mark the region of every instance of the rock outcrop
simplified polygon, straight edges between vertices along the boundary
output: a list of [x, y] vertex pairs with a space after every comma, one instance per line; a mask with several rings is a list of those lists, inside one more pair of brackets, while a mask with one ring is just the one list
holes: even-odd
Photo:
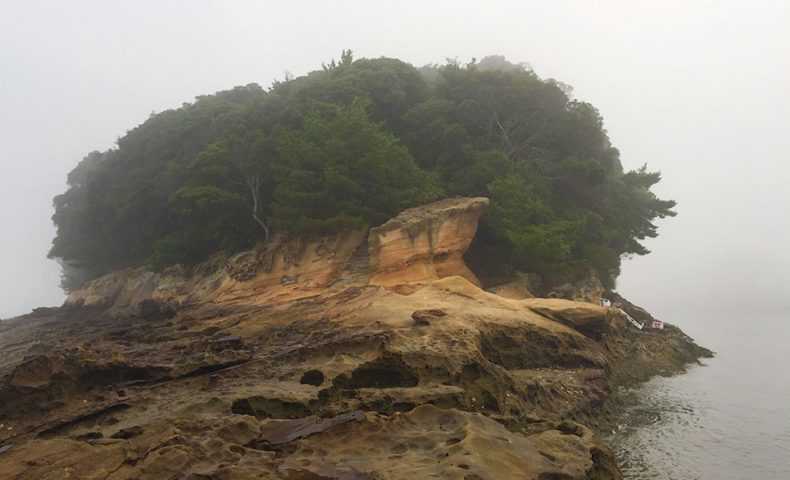
[[[179, 308], [203, 304], [248, 305], [262, 305], [320, 295], [325, 289], [343, 276], [357, 250], [365, 244], [367, 231], [362, 230], [344, 232], [334, 236], [305, 241], [298, 239], [287, 241], [276, 240], [263, 251], [249, 250], [229, 257], [219, 254], [192, 268], [174, 266], [159, 274], [143, 268], [132, 268], [111, 273], [89, 282], [69, 295], [65, 302], [64, 307], [87, 307], [98, 308], [113, 316], [136, 315], [144, 301], [153, 300], [163, 305]], [[367, 271], [367, 260], [363, 268]]]
[[447, 199], [424, 206], [409, 209], [379, 227], [371, 229], [369, 237], [370, 263], [373, 274], [370, 284], [388, 286], [424, 282], [450, 276], [461, 276], [477, 286], [483, 286], [464, 262], [463, 255], [469, 247], [475, 235], [479, 219], [487, 209], [489, 201], [486, 197], [472, 198], [457, 198]]
[[192, 306], [205, 303], [260, 305], [321, 295], [326, 288], [343, 280], [372, 285], [393, 286], [427, 282], [450, 276], [460, 276], [480, 287], [480, 282], [464, 262], [463, 257], [474, 237], [480, 216], [485, 212], [489, 200], [485, 198], [453, 198], [406, 210], [383, 225], [367, 231], [350, 231], [333, 236], [306, 241], [299, 239], [288, 241], [276, 240], [263, 251], [250, 250], [228, 257], [218, 255], [192, 268], [176, 266], [157, 274], [144, 268], [132, 268], [111, 273], [89, 282], [68, 296], [65, 307], [89, 307], [99, 309], [116, 316], [139, 314], [144, 301], [153, 300], [165, 308]]
[[556, 299], [531, 298], [522, 302], [531, 310], [548, 318], [567, 325], [589, 336], [600, 336], [609, 332], [611, 324], [611, 314], [609, 308], [604, 307], [585, 302], [578, 302]]
[[90, 283], [70, 297], [66, 305], [0, 323], [0, 478], [19, 479], [377, 479], [447, 478], [452, 479], [598, 479], [621, 478], [610, 449], [582, 422], [605, 423], [604, 407], [614, 385], [677, 369], [706, 352], [672, 326], [657, 334], [635, 331], [600, 306], [564, 300], [507, 298], [481, 289], [459, 264], [486, 202], [475, 199], [456, 199], [409, 212], [383, 229], [372, 231], [368, 245], [363, 231], [302, 244], [279, 244], [262, 253], [248, 252], [226, 259], [218, 256], [192, 269], [174, 268], [159, 274], [138, 269], [119, 272]]

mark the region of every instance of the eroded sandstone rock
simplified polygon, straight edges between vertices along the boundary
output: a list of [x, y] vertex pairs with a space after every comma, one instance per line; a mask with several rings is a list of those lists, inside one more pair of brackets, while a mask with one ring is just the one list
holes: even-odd
[[349, 231], [330, 237], [320, 238], [310, 242], [296, 240], [284, 242], [276, 240], [264, 251], [244, 251], [228, 258], [217, 255], [191, 268], [176, 265], [159, 274], [140, 268], [133, 268], [111, 273], [89, 282], [69, 295], [64, 304], [68, 308], [88, 307], [101, 309], [114, 316], [131, 316], [141, 313], [145, 316], [171, 316], [170, 309], [203, 304], [265, 304], [270, 302], [290, 300], [317, 295], [338, 278], [353, 254], [365, 240], [366, 231]]
[[610, 329], [610, 315], [609, 308], [585, 302], [577, 302], [560, 299], [533, 298], [523, 300], [524, 305], [537, 313], [572, 327], [588, 335], [599, 335], [607, 333]]
[[193, 267], [173, 266], [158, 274], [142, 268], [132, 268], [111, 273], [89, 282], [69, 295], [64, 305], [71, 308], [86, 307], [105, 311], [115, 316], [171, 317], [173, 309], [202, 304], [254, 304], [259, 305], [320, 295], [330, 285], [344, 279], [352, 283], [389, 286], [426, 282], [449, 276], [460, 276], [480, 287], [480, 282], [463, 261], [463, 255], [474, 238], [479, 218], [487, 209], [488, 199], [481, 198], [453, 198], [406, 210], [383, 225], [367, 231], [351, 231], [310, 241], [276, 239], [263, 251], [250, 250], [228, 257], [216, 255]]
[[473, 272], [464, 263], [463, 256], [474, 238], [480, 216], [486, 211], [489, 202], [486, 197], [447, 199], [427, 205], [406, 210], [381, 226], [371, 229], [369, 236], [370, 263], [373, 274], [370, 283], [376, 285], [390, 286], [407, 283], [428, 281], [450, 276], [461, 276], [478, 286], [482, 285]]
[[[244, 252], [229, 259], [218, 256], [192, 268], [173, 267], [158, 275], [139, 269], [119, 272], [90, 283], [70, 297], [66, 308], [48, 310], [0, 323], [0, 476], [14, 480], [68, 478], [116, 480], [184, 478], [193, 479], [410, 479], [430, 477], [457, 479], [620, 479], [612, 453], [593, 432], [576, 421], [598, 418], [614, 385], [679, 368], [705, 352], [673, 326], [660, 335], [642, 335], [609, 318], [604, 307], [558, 299], [533, 299], [482, 291], [461, 261], [486, 202], [479, 199], [455, 199], [412, 211], [370, 236], [371, 269], [368, 265], [366, 232], [351, 232], [328, 239], [272, 245], [266, 252]], [[638, 313], [635, 307], [618, 298], [617, 304]]]

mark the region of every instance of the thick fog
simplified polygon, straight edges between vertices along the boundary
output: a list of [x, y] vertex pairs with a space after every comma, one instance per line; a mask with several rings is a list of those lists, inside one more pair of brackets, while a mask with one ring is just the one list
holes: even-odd
[[45, 258], [53, 235], [51, 198], [65, 190], [65, 176], [88, 151], [111, 148], [117, 138], [155, 112], [176, 107], [198, 95], [253, 82], [266, 87], [289, 72], [299, 75], [315, 69], [349, 47], [357, 57], [394, 56], [418, 66], [454, 57], [464, 61], [500, 53], [513, 62], [529, 62], [540, 76], [555, 78], [573, 86], [575, 97], [596, 105], [627, 170], [642, 166], [663, 171], [663, 180], [656, 189], [662, 197], [678, 200], [677, 217], [660, 222], [660, 237], [647, 243], [654, 253], [626, 261], [618, 290], [669, 322], [677, 315], [702, 317], [724, 311], [750, 313], [790, 308], [790, 254], [787, 249], [790, 170], [790, 2], [783, 1], [512, 1], [284, 2], [236, 1], [60, 1], [3, 0], [0, 4], [0, 254], [0, 318], [63, 302], [57, 263]]

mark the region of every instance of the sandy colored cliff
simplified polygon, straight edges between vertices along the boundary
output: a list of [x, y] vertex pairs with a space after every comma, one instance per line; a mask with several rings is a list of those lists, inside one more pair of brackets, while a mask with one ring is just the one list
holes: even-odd
[[369, 247], [372, 276], [370, 284], [389, 286], [428, 281], [454, 275], [461, 276], [477, 286], [483, 285], [464, 262], [463, 255], [469, 247], [476, 233], [479, 218], [486, 211], [489, 202], [486, 197], [463, 199], [447, 199], [425, 206], [409, 209], [382, 225], [371, 230]]
[[[617, 310], [563, 299], [534, 299], [509, 286], [507, 296], [485, 291], [462, 260], [488, 202], [484, 199], [452, 199], [405, 212], [379, 228], [307, 242], [279, 242], [262, 251], [215, 258], [193, 268], [172, 268], [162, 274], [134, 268], [97, 279], [71, 295], [65, 305], [0, 323], [0, 479], [416, 479], [594, 479], [621, 478], [610, 449], [584, 422], [599, 423], [614, 385], [680, 369], [705, 352], [673, 326], [658, 334], [630, 329]], [[635, 311], [621, 299], [617, 304]]]

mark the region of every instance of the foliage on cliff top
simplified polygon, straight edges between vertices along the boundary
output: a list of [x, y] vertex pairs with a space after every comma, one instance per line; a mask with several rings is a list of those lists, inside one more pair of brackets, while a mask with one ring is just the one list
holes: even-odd
[[235, 251], [249, 247], [275, 234], [312, 236], [348, 228], [379, 224], [403, 209], [445, 196], [485, 195], [493, 200], [468, 257], [474, 268], [487, 279], [506, 279], [516, 271], [537, 273], [550, 285], [594, 271], [610, 286], [617, 277], [622, 256], [649, 253], [640, 242], [657, 234], [654, 220], [673, 214], [674, 201], [658, 199], [650, 190], [661, 176], [644, 168], [624, 172], [617, 151], [610, 143], [598, 112], [591, 104], [571, 99], [568, 85], [539, 78], [528, 66], [512, 64], [497, 55], [464, 65], [454, 61], [418, 69], [397, 59], [353, 59], [347, 50], [339, 60], [303, 77], [277, 82], [267, 91], [255, 84], [196, 98], [196, 102], [156, 114], [118, 140], [116, 149], [88, 154], [68, 176], [68, 190], [54, 199], [57, 233], [49, 256], [62, 260], [65, 288], [120, 267], [147, 264], [160, 268], [176, 263], [193, 263], [218, 250]]

